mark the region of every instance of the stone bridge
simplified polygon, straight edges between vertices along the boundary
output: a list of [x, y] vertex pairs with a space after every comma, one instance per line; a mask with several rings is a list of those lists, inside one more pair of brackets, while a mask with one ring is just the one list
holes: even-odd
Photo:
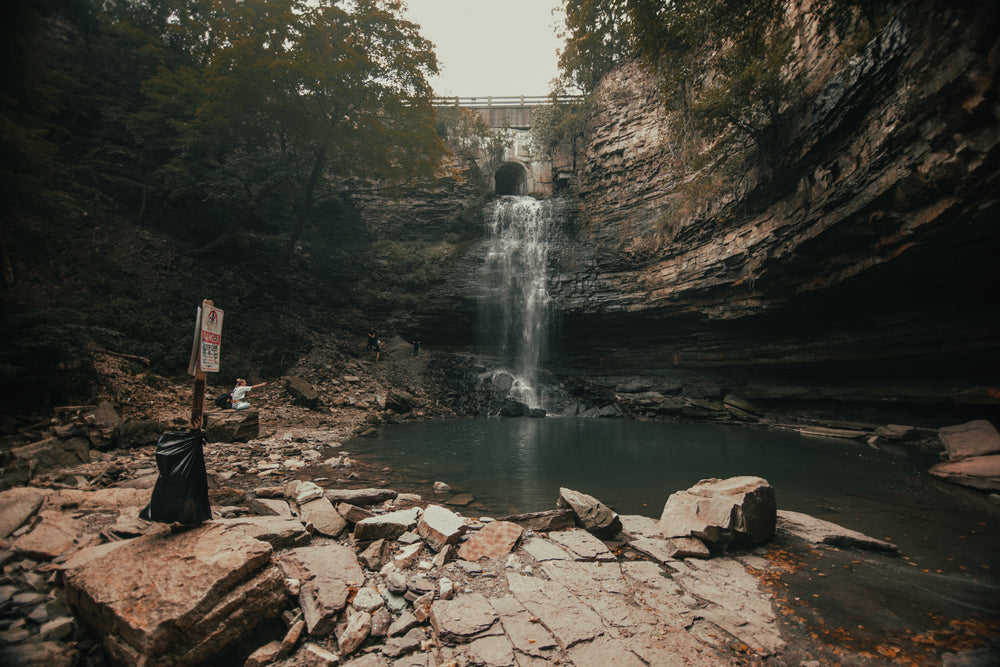
[[[533, 145], [531, 131], [536, 107], [553, 104], [553, 98], [549, 96], [487, 96], [483, 97], [439, 97], [434, 100], [435, 106], [455, 106], [477, 111], [491, 128], [504, 129], [511, 134], [511, 143], [507, 146], [501, 163], [493, 169], [493, 188], [498, 195], [529, 195], [537, 197], [550, 197], [559, 189], [562, 178], [559, 174], [553, 174], [550, 156], [536, 150]], [[557, 98], [561, 102], [579, 101], [583, 96], [565, 95]]]

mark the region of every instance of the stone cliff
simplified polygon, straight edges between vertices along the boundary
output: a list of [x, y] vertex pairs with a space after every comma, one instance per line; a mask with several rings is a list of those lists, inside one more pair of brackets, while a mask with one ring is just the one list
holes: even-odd
[[855, 58], [839, 63], [810, 35], [798, 45], [817, 94], [794, 128], [789, 150], [778, 159], [722, 181], [704, 199], [678, 207], [679, 186], [692, 175], [673, 167], [675, 146], [653, 80], [634, 64], [619, 69], [602, 81], [587, 129], [584, 154], [576, 158], [580, 214], [566, 228], [556, 256], [552, 291], [559, 302], [562, 320], [556, 365], [565, 374], [697, 376], [759, 398], [787, 397], [958, 403], [997, 405], [996, 373], [1000, 368], [1000, 311], [997, 297], [1000, 137], [997, 77], [1000, 54], [997, 8], [982, 6], [944, 9], [894, 20]]

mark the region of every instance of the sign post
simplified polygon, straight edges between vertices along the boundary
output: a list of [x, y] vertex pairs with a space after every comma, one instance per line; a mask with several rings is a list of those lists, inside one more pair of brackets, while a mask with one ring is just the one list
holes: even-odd
[[218, 372], [220, 367], [220, 354], [223, 311], [215, 307], [211, 300], [204, 300], [197, 310], [194, 341], [188, 371], [195, 379], [194, 391], [192, 400], [191, 429], [202, 429], [204, 422], [204, 402], [206, 386], [207, 372]]

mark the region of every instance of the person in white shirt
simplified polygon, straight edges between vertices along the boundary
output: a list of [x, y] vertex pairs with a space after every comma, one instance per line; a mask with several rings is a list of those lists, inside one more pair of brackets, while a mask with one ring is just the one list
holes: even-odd
[[238, 410], [242, 410], [250, 408], [250, 403], [246, 400], [246, 396], [252, 389], [261, 387], [266, 385], [266, 381], [255, 385], [248, 385], [245, 379], [239, 378], [236, 385], [231, 394], [231, 403], [234, 409]]

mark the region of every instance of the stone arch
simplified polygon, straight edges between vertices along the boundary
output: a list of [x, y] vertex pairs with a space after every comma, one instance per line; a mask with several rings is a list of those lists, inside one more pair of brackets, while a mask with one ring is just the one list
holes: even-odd
[[527, 185], [528, 175], [523, 165], [515, 162], [505, 162], [498, 167], [494, 174], [494, 179], [495, 193], [499, 195], [524, 195], [527, 191]]

